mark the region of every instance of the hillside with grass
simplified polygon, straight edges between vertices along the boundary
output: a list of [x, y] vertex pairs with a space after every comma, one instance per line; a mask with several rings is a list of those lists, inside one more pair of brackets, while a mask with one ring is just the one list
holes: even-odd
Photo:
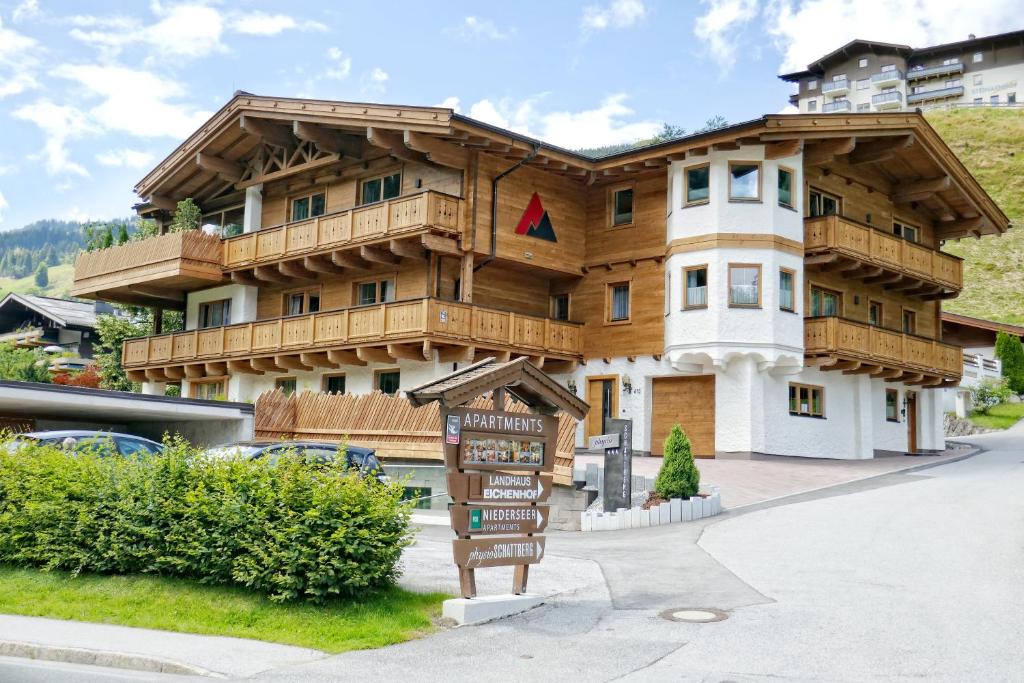
[[988, 108], [928, 112], [927, 119], [1008, 216], [1015, 227], [1001, 237], [987, 237], [947, 243], [944, 249], [965, 259], [964, 277], [965, 288], [959, 297], [944, 303], [944, 309], [962, 314], [1014, 323], [1024, 323], [1024, 110]]
[[30, 294], [64, 298], [68, 297], [72, 286], [74, 266], [71, 262], [48, 267], [48, 286], [40, 288], [36, 285], [34, 274], [20, 278], [0, 277], [0, 298], [10, 292], [21, 294]]

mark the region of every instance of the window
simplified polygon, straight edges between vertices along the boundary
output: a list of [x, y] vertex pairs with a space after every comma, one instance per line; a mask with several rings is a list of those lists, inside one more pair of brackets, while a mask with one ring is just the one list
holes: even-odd
[[631, 186], [612, 190], [611, 197], [611, 223], [612, 227], [628, 225], [633, 224], [634, 198], [634, 188]]
[[883, 326], [883, 307], [882, 303], [875, 301], [869, 301], [869, 324], [876, 326]]
[[835, 82], [839, 82], [844, 81], [847, 79], [847, 75], [844, 73], [840, 74], [837, 74], [832, 76], [832, 81]]
[[896, 86], [890, 86], [888, 87], [884, 87], [881, 89], [881, 93], [885, 94], [889, 93], [893, 93], [897, 91]]
[[1015, 92], [1011, 92], [1007, 94], [1007, 104], [1016, 104], [1016, 94]]
[[870, 85], [870, 79], [861, 79], [857, 81], [857, 90], [864, 90], [869, 89]]
[[190, 382], [190, 393], [192, 398], [207, 400], [224, 400], [226, 393], [226, 384], [225, 380], [215, 380], [211, 381], [194, 381]]
[[628, 321], [630, 317], [630, 285], [627, 281], [618, 283], [609, 283], [607, 286], [607, 322], [619, 322]]
[[838, 215], [840, 211], [840, 198], [813, 188], [809, 190], [809, 211], [811, 217], [815, 217], [833, 215]]
[[293, 199], [292, 202], [291, 221], [295, 221], [304, 220], [312, 217], [324, 215], [326, 206], [326, 194], [323, 192]]
[[400, 381], [400, 370], [378, 370], [375, 374], [375, 384], [377, 389], [383, 393], [393, 395], [399, 391]]
[[244, 206], [239, 206], [203, 215], [202, 220], [202, 225], [205, 229], [208, 226], [216, 227], [221, 237], [231, 237], [242, 233], [244, 228]]
[[812, 79], [807, 82], [807, 89], [810, 90], [816, 90], [818, 86], [818, 82], [816, 79]]
[[[947, 58], [943, 60], [942, 65], [946, 66], [947, 65], [954, 65], [959, 64], [959, 57], [953, 57], [951, 58]], [[924, 68], [922, 67], [916, 67], [919, 68]]]
[[707, 288], [708, 270], [706, 265], [688, 267], [684, 269], [684, 309], [699, 308], [705, 308], [707, 305]]
[[868, 59], [866, 58], [860, 58], [858, 62], [859, 69], [860, 68], [864, 68], [868, 66]]
[[973, 99], [973, 104], [978, 105], [982, 104], [983, 102], [983, 98], [979, 97]]
[[902, 313], [902, 329], [905, 334], [916, 334], [916, 312], [910, 310], [904, 309]]
[[390, 302], [395, 300], [395, 280], [392, 278], [374, 281], [364, 282], [356, 284], [356, 301], [357, 305], [364, 305]]
[[289, 396], [295, 393], [297, 388], [297, 379], [292, 377], [280, 377], [275, 379], [275, 388], [281, 390], [285, 396]]
[[394, 198], [399, 196], [401, 191], [401, 173], [393, 173], [386, 175], [380, 176], [363, 180], [360, 194], [361, 198], [361, 204], [368, 204], [380, 201]]
[[890, 422], [899, 422], [898, 403], [898, 391], [894, 389], [886, 389], [885, 394], [885, 410], [886, 420]]
[[570, 297], [569, 293], [561, 293], [551, 296], [550, 314], [553, 319], [566, 321], [570, 320]]
[[817, 110], [817, 101], [815, 100], [812, 100], [808, 101], [807, 106], [808, 112], [816, 112]]
[[197, 325], [199, 329], [221, 326], [230, 324], [230, 299], [221, 300], [201, 303], [199, 307]]
[[977, 52], [973, 54], [972, 60], [974, 63], [978, 63], [983, 62], [983, 53], [981, 52]]
[[779, 167], [777, 184], [779, 205], [789, 208], [794, 208], [793, 191], [792, 192], [794, 174], [792, 170], [784, 167]]
[[760, 284], [761, 266], [757, 264], [729, 264], [729, 307], [760, 307], [761, 303], [760, 292]]
[[792, 269], [780, 268], [779, 287], [779, 304], [780, 310], [795, 312], [795, 294], [794, 289], [795, 273]]
[[983, 75], [981, 74], [977, 74], [973, 76], [973, 85], [978, 86], [982, 85], [983, 83]]
[[285, 304], [286, 315], [298, 315], [306, 313], [313, 313], [320, 310], [320, 288], [291, 292], [285, 294]]
[[896, 70], [896, 65], [894, 64], [886, 64], [881, 66], [880, 71], [883, 72], [891, 72]]
[[893, 222], [893, 234], [902, 238], [910, 242], [918, 242], [919, 234], [919, 230], [917, 227], [911, 226], [895, 221]]
[[810, 294], [811, 302], [811, 317], [830, 316], [836, 316], [841, 315], [841, 294], [837, 292], [814, 286], [812, 286]]
[[807, 385], [792, 383], [789, 386], [789, 411], [791, 415], [796, 415], [812, 417], [824, 417], [824, 388], [820, 386]]
[[945, 82], [945, 88], [951, 88], [958, 87], [962, 85], [961, 79], [958, 78], [954, 79], [950, 79]]
[[729, 162], [729, 200], [749, 201], [760, 201], [761, 196], [760, 175], [761, 165], [757, 163], [743, 162]]
[[867, 103], [858, 103], [855, 110], [859, 112], [870, 111], [871, 104], [866, 102]]
[[324, 376], [322, 388], [324, 392], [334, 394], [344, 394], [346, 391], [346, 376], [342, 374]]
[[702, 203], [709, 201], [709, 189], [710, 167], [709, 163], [704, 165], [687, 168], [685, 171], [685, 201], [686, 205]]

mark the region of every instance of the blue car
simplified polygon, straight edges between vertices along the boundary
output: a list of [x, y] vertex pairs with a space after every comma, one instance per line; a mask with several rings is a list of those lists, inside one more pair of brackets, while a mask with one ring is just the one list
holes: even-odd
[[58, 447], [65, 450], [77, 452], [92, 452], [105, 457], [117, 455], [128, 457], [143, 457], [162, 453], [164, 449], [163, 445], [148, 439], [132, 435], [103, 431], [81, 430], [56, 430], [17, 434], [8, 443], [8, 449], [17, 449], [22, 445], [33, 444]]

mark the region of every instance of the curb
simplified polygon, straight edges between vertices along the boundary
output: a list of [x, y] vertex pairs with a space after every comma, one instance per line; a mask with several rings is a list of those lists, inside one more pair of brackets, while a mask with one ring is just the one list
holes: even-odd
[[28, 642], [0, 640], [0, 656], [89, 665], [148, 672], [198, 676], [225, 679], [225, 675], [195, 666], [151, 656], [128, 653], [49, 645]]

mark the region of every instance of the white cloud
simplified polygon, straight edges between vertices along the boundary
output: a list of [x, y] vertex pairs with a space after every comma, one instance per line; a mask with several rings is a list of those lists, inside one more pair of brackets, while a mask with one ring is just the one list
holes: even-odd
[[272, 36], [291, 29], [324, 31], [328, 28], [322, 23], [311, 21], [306, 21], [301, 23], [291, 16], [283, 14], [269, 14], [257, 11], [234, 15], [230, 22], [230, 28], [239, 33], [260, 36]]
[[9, 206], [7, 201], [2, 192], [0, 192], [0, 224], [2, 224], [6, 210]]
[[5, 97], [19, 94], [39, 86], [35, 76], [38, 60], [36, 56], [41, 50], [35, 40], [3, 26], [2, 18], [0, 18], [0, 100]]
[[364, 95], [373, 96], [380, 96], [385, 92], [389, 74], [379, 67], [375, 67], [370, 71], [362, 76], [361, 83], [361, 88]]
[[488, 40], [505, 40], [516, 33], [515, 27], [510, 27], [503, 29], [498, 27], [493, 20], [480, 18], [475, 16], [466, 16], [458, 26], [445, 30], [450, 34], [465, 40], [483, 39]]
[[598, 31], [610, 28], [618, 29], [631, 27], [643, 19], [646, 15], [647, 11], [643, 0], [613, 0], [605, 5], [591, 5], [584, 8], [583, 16], [581, 22], [583, 29], [593, 31]]
[[31, 104], [23, 106], [13, 112], [15, 118], [31, 122], [41, 129], [45, 137], [43, 152], [33, 157], [42, 159], [48, 175], [66, 174], [89, 177], [89, 173], [83, 166], [71, 160], [66, 144], [68, 140], [77, 139], [96, 130], [84, 112], [74, 107], [55, 104], [45, 99], [41, 99]]
[[759, 35], [768, 35], [781, 55], [780, 72], [799, 70], [854, 38], [903, 44], [919, 47], [967, 39], [969, 33], [980, 35], [999, 33], [1019, 23], [1020, 0], [989, 0], [985, 2], [965, 3], [960, 0], [931, 0], [926, 4], [900, 0], [725, 0], [704, 0], [705, 12], [695, 21], [694, 34], [705, 43], [710, 54], [724, 70], [735, 62], [738, 44], [751, 41], [755, 36], [743, 36], [744, 29], [751, 28]]
[[96, 156], [97, 161], [102, 165], [116, 167], [139, 168], [147, 167], [153, 161], [153, 155], [147, 152], [125, 148], [98, 153]]
[[352, 61], [351, 57], [345, 55], [341, 49], [336, 47], [330, 47], [327, 52], [327, 56], [331, 63], [324, 74], [327, 78], [339, 80], [347, 78], [351, 74]]
[[451, 109], [456, 113], [460, 112], [460, 98], [453, 96], [449, 96], [440, 103], [433, 106]]
[[38, 0], [22, 0], [15, 8], [12, 14], [12, 18], [15, 23], [34, 18], [40, 15]]
[[538, 106], [544, 95], [513, 102], [505, 100], [496, 103], [486, 99], [478, 101], [470, 107], [468, 115], [473, 118], [543, 140], [550, 143], [572, 149], [628, 142], [651, 137], [661, 129], [661, 123], [647, 120], [633, 121], [634, 110], [626, 105], [627, 95], [620, 93], [606, 97], [596, 108], [577, 111], [540, 112]]

